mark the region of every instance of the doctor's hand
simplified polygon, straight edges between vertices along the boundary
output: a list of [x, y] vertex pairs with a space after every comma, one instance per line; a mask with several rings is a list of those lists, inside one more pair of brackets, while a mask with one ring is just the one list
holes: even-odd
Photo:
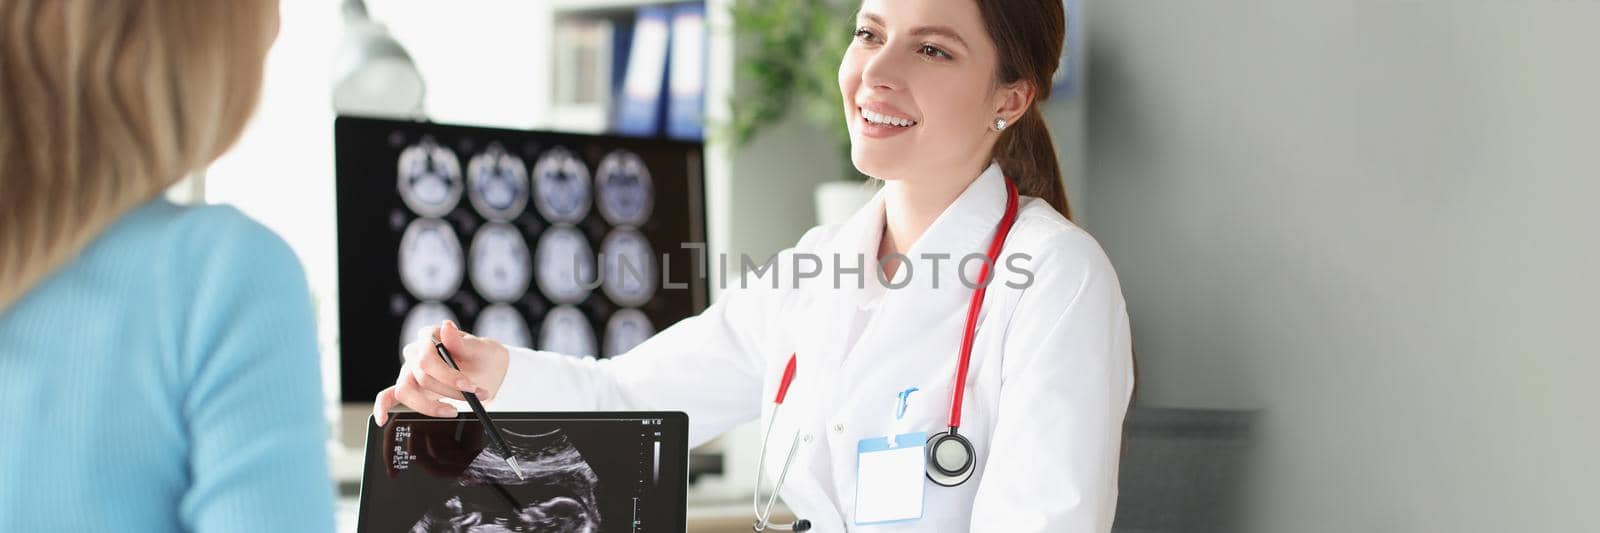
[[[460, 391], [474, 392], [482, 402], [494, 399], [505, 377], [509, 362], [509, 351], [498, 342], [464, 333], [451, 321], [445, 321], [442, 326], [430, 328], [403, 349], [405, 363], [394, 385], [378, 393], [373, 412], [376, 424], [385, 425], [389, 411], [399, 403], [423, 414], [436, 417], [454, 417], [456, 408], [442, 400], [446, 399], [465, 400]], [[435, 334], [460, 368], [455, 370], [436, 353], [431, 338]]]

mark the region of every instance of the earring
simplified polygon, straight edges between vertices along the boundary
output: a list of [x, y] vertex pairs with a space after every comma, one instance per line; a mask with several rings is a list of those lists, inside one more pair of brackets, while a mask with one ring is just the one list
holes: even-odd
[[997, 117], [994, 122], [994, 126], [995, 131], [999, 132], [1004, 130], [1007, 125], [1007, 121], [1003, 118], [999, 118]]

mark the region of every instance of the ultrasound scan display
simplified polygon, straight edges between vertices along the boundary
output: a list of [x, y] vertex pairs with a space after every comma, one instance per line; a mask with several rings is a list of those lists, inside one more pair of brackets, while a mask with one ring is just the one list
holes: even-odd
[[429, 418], [401, 412], [385, 427], [369, 426], [365, 471], [361, 489], [358, 531], [362, 533], [396, 532], [427, 533], [679, 531], [683, 528], [687, 464], [687, 419], [680, 413], [612, 413], [557, 415], [503, 413], [494, 417], [524, 475], [520, 479], [483, 433], [482, 425], [468, 413], [453, 419]]
[[507, 344], [579, 356], [609, 357], [625, 353], [657, 331], [706, 308], [706, 281], [695, 276], [706, 260], [695, 255], [705, 241], [701, 144], [674, 140], [484, 128], [340, 116], [335, 123], [342, 400], [366, 403], [392, 382], [403, 362], [400, 348], [443, 320], [454, 320], [469, 332]]

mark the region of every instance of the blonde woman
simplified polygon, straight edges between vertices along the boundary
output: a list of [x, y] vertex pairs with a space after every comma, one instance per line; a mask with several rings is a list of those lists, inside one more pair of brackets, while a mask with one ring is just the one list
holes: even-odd
[[319, 370], [307, 287], [297, 258], [279, 238], [230, 207], [179, 207], [160, 198], [164, 188], [220, 156], [240, 135], [258, 96], [266, 53], [278, 30], [276, 0], [196, 0], [132, 1], [0, 0], [0, 429], [0, 531], [329, 532], [333, 527], [330, 483], [324, 456]]

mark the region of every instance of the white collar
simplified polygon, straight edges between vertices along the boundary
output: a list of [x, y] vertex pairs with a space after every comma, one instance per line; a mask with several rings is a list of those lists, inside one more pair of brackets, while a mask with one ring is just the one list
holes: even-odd
[[[834, 253], [840, 266], [851, 267], [859, 257], [863, 264], [863, 274], [841, 274], [837, 290], [848, 291], [858, 305], [870, 305], [886, 293], [917, 291], [919, 301], [940, 306], [944, 300], [964, 301], [972, 291], [963, 281], [976, 282], [982, 261], [968, 261], [965, 277], [957, 269], [964, 256], [984, 253], [1004, 212], [1006, 197], [1005, 177], [998, 163], [992, 161], [929, 226], [905, 255], [909, 260], [898, 269], [891, 285], [905, 284], [897, 289], [884, 288], [876, 281], [881, 272], [876, 257], [885, 222], [884, 206], [885, 192], [881, 188], [869, 202], [855, 212], [841, 226], [832, 245], [822, 249], [825, 277], [818, 286], [834, 290], [833, 275]], [[939, 256], [937, 277], [931, 256]], [[857, 288], [858, 280], [864, 280], [864, 288]]]

